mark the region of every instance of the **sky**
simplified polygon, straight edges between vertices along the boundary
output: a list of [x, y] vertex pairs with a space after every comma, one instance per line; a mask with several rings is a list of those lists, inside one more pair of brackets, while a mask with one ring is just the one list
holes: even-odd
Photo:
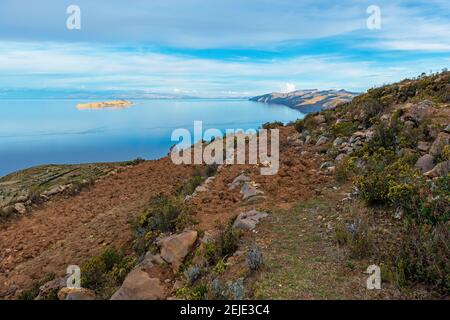
[[[385, 0], [360, 1], [284, 0], [73, 0], [0, 0], [0, 96], [7, 97], [9, 91], [66, 90], [130, 90], [202, 97], [244, 97], [276, 91], [285, 92], [301, 89], [344, 89], [362, 93], [369, 88], [430, 72], [439, 71], [450, 66], [450, 0], [409, 1]], [[67, 20], [74, 21], [66, 8], [75, 4], [80, 10], [80, 29], [67, 29]], [[379, 9], [379, 21], [371, 6]]]

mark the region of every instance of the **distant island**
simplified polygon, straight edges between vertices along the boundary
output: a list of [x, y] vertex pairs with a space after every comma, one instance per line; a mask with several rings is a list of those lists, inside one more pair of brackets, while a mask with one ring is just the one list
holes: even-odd
[[133, 103], [129, 101], [125, 100], [113, 100], [111, 101], [97, 102], [81, 104], [77, 104], [77, 109], [81, 110], [92, 109], [97, 109], [110, 108], [114, 109], [119, 108], [127, 108], [133, 105]]
[[285, 105], [292, 108], [297, 109], [303, 112], [315, 112], [324, 109], [331, 109], [340, 103], [350, 101], [359, 94], [343, 90], [325, 90], [321, 91], [316, 89], [307, 89], [305, 90], [298, 90], [287, 93], [281, 93], [275, 92], [250, 98], [250, 101]]

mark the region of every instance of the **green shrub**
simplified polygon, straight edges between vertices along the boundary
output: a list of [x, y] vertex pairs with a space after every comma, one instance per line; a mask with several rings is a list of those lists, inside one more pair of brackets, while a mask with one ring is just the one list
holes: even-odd
[[301, 133], [303, 131], [304, 127], [304, 121], [303, 119], [300, 119], [296, 120], [293, 124], [294, 127], [297, 132]]
[[139, 217], [138, 228], [141, 228], [146, 231], [159, 231], [164, 232], [175, 231], [179, 217], [186, 212], [182, 199], [174, 198], [161, 194], [160, 194], [151, 199], [149, 206], [144, 213]]
[[[33, 282], [30, 287], [21, 291], [18, 297], [19, 300], [35, 300], [39, 294], [40, 292], [40, 287], [46, 283], [55, 279], [55, 274], [53, 273], [48, 273], [43, 279], [34, 281]], [[45, 297], [44, 296], [45, 300], [57, 300], [56, 292], [55, 292], [49, 296]]]
[[447, 297], [450, 293], [450, 252], [449, 248], [450, 238], [449, 228], [448, 224], [440, 224], [435, 226], [410, 224], [406, 228], [402, 233], [402, 237], [398, 241], [395, 247], [388, 251], [387, 262], [388, 260], [388, 278], [400, 286], [422, 283], [432, 287], [431, 289]]
[[225, 257], [233, 254], [237, 250], [241, 233], [233, 228], [233, 222], [229, 222], [225, 227], [220, 229], [220, 235], [217, 244], [217, 251], [220, 257]]
[[193, 194], [196, 188], [202, 184], [204, 180], [204, 177], [198, 174], [196, 174], [188, 180], [178, 191], [178, 193], [182, 196], [187, 196]]
[[107, 248], [99, 255], [93, 257], [84, 263], [81, 268], [81, 281], [82, 287], [94, 290], [101, 298], [106, 298], [114, 292], [122, 283], [125, 277], [134, 266], [135, 264], [135, 259], [131, 257], [126, 257], [122, 252], [112, 248]]
[[373, 243], [373, 237], [367, 222], [361, 219], [357, 219], [346, 224], [342, 223], [338, 224], [335, 229], [334, 236], [334, 240], [338, 245], [342, 246], [346, 245], [349, 250], [351, 258], [362, 258], [367, 256], [371, 251]]
[[349, 122], [339, 122], [341, 123], [333, 124], [331, 127], [332, 134], [336, 137], [345, 136], [349, 136], [355, 132], [356, 132], [358, 128], [358, 124], [357, 123]]
[[279, 121], [275, 121], [273, 122], [268, 122], [263, 124], [262, 127], [264, 129], [275, 129], [279, 127], [283, 127], [284, 125], [284, 123]]

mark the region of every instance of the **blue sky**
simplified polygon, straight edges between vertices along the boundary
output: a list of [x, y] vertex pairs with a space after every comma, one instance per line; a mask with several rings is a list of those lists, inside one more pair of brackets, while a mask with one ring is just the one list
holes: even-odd
[[[437, 71], [450, 66], [450, 0], [410, 1], [366, 1], [226, 0], [113, 0], [42, 0], [38, 1], [18, 0], [0, 0], [0, 87], [4, 90], [16, 89], [87, 90], [142, 90], [150, 92], [180, 94], [204, 97], [234, 97], [249, 96], [268, 92], [312, 88], [363, 91], [371, 87], [415, 76], [423, 72]], [[81, 8], [81, 30], [67, 30], [66, 25], [66, 8], [73, 3]], [[377, 5], [381, 11], [381, 30], [369, 30], [365, 22], [369, 16], [366, 10], [369, 5]]]

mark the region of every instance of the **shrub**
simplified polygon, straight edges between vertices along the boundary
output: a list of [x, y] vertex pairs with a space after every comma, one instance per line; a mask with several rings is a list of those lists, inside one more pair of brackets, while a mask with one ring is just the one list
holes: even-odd
[[284, 125], [284, 123], [279, 121], [275, 121], [273, 122], [268, 122], [263, 124], [262, 127], [264, 129], [275, 129], [279, 127], [283, 127]]
[[388, 252], [388, 276], [389, 280], [396, 282], [400, 286], [419, 282], [431, 286], [432, 289], [444, 295], [450, 294], [450, 252], [449, 248], [450, 238], [449, 228], [448, 224], [440, 224], [436, 226], [410, 224], [402, 233], [402, 236], [396, 246]]
[[241, 233], [237, 230], [232, 227], [232, 222], [225, 226], [227, 227], [221, 229], [219, 238], [217, 244], [217, 251], [220, 257], [225, 257], [233, 254], [237, 250], [240, 237]]
[[[55, 279], [55, 274], [53, 273], [48, 273], [44, 278], [40, 280], [34, 281], [33, 282], [30, 287], [21, 291], [18, 297], [19, 300], [33, 300], [37, 298], [40, 292], [40, 287], [46, 283], [50, 281]], [[56, 294], [53, 295], [45, 297], [46, 300], [57, 300]]]
[[99, 255], [93, 257], [84, 263], [81, 268], [81, 281], [82, 287], [88, 288], [95, 291], [101, 297], [105, 298], [112, 294], [117, 287], [120, 286], [128, 272], [134, 267], [135, 261], [132, 257], [126, 257], [122, 252], [112, 248], [108, 248]]
[[185, 213], [184, 205], [181, 199], [177, 198], [172, 198], [162, 194], [160, 194], [151, 199], [149, 206], [144, 213], [144, 214], [139, 217], [138, 226], [146, 231], [159, 231], [164, 232], [175, 231], [176, 229], [177, 222], [180, 216]]
[[207, 166], [206, 171], [206, 175], [207, 177], [211, 177], [216, 175], [218, 169], [218, 165], [215, 163], [213, 164], [211, 164]]
[[342, 223], [337, 225], [335, 231], [334, 235], [334, 239], [337, 244], [341, 246], [346, 245], [349, 249], [351, 257], [356, 258], [362, 258], [368, 255], [369, 252], [371, 252], [372, 242], [372, 235], [367, 222], [361, 219], [357, 219], [346, 224]]
[[351, 158], [345, 157], [347, 158], [344, 158], [340, 161], [336, 162], [335, 169], [335, 180], [339, 183], [344, 183], [350, 179], [353, 175], [355, 171], [355, 164], [352, 158]]
[[357, 131], [358, 127], [358, 123], [348, 122], [339, 122], [341, 123], [333, 124], [331, 127], [332, 134], [337, 137], [342, 136], [349, 136], [353, 133]]
[[196, 188], [201, 185], [204, 180], [204, 177], [198, 174], [196, 174], [188, 180], [178, 191], [178, 193], [182, 196], [187, 196], [193, 194]]
[[297, 132], [301, 133], [303, 131], [304, 127], [304, 121], [303, 119], [300, 119], [296, 120], [293, 124], [294, 127]]

